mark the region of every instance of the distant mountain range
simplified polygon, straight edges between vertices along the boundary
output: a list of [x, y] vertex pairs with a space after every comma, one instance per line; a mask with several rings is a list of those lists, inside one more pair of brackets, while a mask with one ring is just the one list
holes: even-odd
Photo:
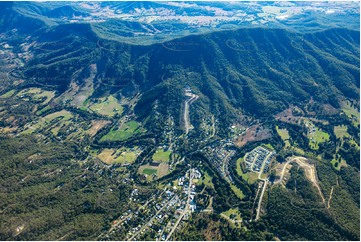
[[303, 33], [323, 30], [335, 27], [345, 27], [355, 30], [359, 30], [359, 8], [357, 2], [340, 2], [336, 3], [314, 2], [278, 2], [270, 3], [256, 2], [252, 3], [244, 2], [213, 2], [212, 4], [199, 2], [138, 2], [68, 2], [64, 3], [58, 2], [27, 2], [1, 3], [5, 7], [11, 5], [13, 12], [22, 16], [40, 20], [45, 24], [49, 26], [68, 23], [90, 23], [94, 31], [101, 37], [129, 43], [135, 42], [143, 44], [147, 44], [164, 41], [192, 34], [201, 34], [218, 30], [235, 29], [242, 27], [260, 27], [265, 26], [275, 28], [281, 28]]

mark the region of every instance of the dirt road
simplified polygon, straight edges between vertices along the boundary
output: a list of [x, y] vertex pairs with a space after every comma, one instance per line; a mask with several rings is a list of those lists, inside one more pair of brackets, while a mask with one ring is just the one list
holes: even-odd
[[262, 191], [260, 197], [257, 210], [256, 219], [254, 220], [258, 220], [260, 216], [260, 214], [261, 206], [265, 190], [266, 190], [268, 184], [268, 180], [267, 178], [264, 182]]
[[310, 165], [305, 157], [292, 157], [286, 162], [282, 170], [282, 172], [279, 180], [273, 183], [276, 184], [282, 182], [284, 177], [284, 174], [288, 165], [293, 162], [297, 163], [298, 165], [304, 169], [306, 177], [317, 189], [322, 200], [325, 205], [326, 205], [326, 202], [318, 182], [316, 170], [315, 165]]

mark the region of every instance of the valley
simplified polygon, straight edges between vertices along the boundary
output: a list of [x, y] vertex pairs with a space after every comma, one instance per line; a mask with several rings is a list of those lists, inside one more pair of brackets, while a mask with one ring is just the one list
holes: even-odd
[[12, 3], [0, 3], [0, 67], [0, 240], [165, 240], [359, 240], [360, 113], [359, 76], [360, 32], [354, 19], [360, 16], [354, 3], [288, 3], [284, 6], [280, 3], [218, 3], [144, 2]]

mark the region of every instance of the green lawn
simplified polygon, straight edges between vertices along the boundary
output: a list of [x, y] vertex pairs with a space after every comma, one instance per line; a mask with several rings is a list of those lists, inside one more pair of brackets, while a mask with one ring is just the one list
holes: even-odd
[[212, 177], [211, 179], [210, 175], [206, 172], [205, 171], [202, 177], [198, 182], [199, 186], [200, 184], [204, 184], [204, 185], [209, 187], [214, 188], [214, 186], [212, 182]]
[[137, 156], [134, 152], [123, 152], [122, 154], [118, 156], [115, 160], [116, 163], [133, 163], [135, 160]]
[[244, 194], [243, 193], [239, 188], [232, 184], [231, 185], [230, 184], [231, 188], [235, 194], [236, 194], [238, 198], [242, 199], [244, 198]]
[[162, 150], [164, 149], [158, 149], [155, 153], [152, 158], [154, 161], [165, 162], [169, 162], [171, 153], [172, 152], [168, 150], [166, 151]]
[[234, 216], [233, 220], [234, 219], [237, 220], [241, 220], [240, 211], [239, 212], [238, 208], [232, 208], [222, 213], [228, 217]]
[[310, 148], [314, 150], [318, 150], [319, 149], [319, 145], [318, 144], [329, 140], [329, 134], [317, 128], [315, 132], [313, 134], [309, 135], [309, 144]]
[[100, 142], [106, 141], [122, 141], [127, 139], [131, 137], [132, 135], [140, 132], [138, 123], [134, 121], [131, 121], [124, 124], [123, 124], [121, 128], [117, 129], [114, 128], [110, 130], [108, 134], [104, 135], [100, 140]]
[[157, 170], [156, 169], [146, 168], [143, 170], [143, 174], [150, 175], [158, 173], [157, 172]]
[[264, 144], [263, 146], [266, 148], [273, 150], [274, 150], [274, 147], [270, 144]]
[[236, 162], [236, 170], [238, 175], [240, 176], [246, 181], [250, 184], [252, 184], [256, 182], [258, 178], [258, 175], [255, 173], [251, 172], [243, 173], [242, 169], [241, 168], [241, 162], [243, 162], [243, 158], [239, 158]]
[[27, 134], [32, 133], [37, 129], [41, 127], [45, 127], [47, 125], [53, 120], [56, 118], [62, 117], [61, 120], [58, 121], [59, 126], [60, 125], [65, 122], [72, 118], [74, 118], [73, 117], [72, 113], [66, 110], [60, 110], [62, 111], [55, 112], [48, 115], [43, 118], [39, 119], [39, 122], [31, 126], [32, 127], [22, 132], [23, 134]]
[[340, 163], [339, 161], [337, 167], [336, 165], [337, 161], [338, 160], [334, 159], [330, 161], [332, 162], [331, 163], [336, 170], [340, 170], [342, 166], [345, 166], [346, 165], [346, 161], [343, 159], [342, 158]]
[[[117, 99], [112, 96], [108, 96], [110, 97], [98, 99], [101, 101], [95, 104], [93, 104], [88, 108], [103, 115], [112, 117], [113, 116], [118, 113], [118, 114], [122, 114], [123, 112], [123, 107], [119, 104]], [[86, 100], [84, 103], [87, 104]]]

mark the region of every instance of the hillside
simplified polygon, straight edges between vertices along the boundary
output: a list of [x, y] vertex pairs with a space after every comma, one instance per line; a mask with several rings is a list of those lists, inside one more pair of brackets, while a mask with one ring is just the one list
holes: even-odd
[[[270, 117], [294, 104], [307, 103], [311, 97], [317, 102], [339, 108], [339, 100], [343, 97], [357, 99], [359, 91], [359, 32], [343, 29], [334, 29], [303, 35], [278, 29], [269, 30], [260, 28], [219, 32], [211, 34], [181, 38], [168, 42], [146, 46], [139, 46], [98, 39], [86, 25], [75, 24], [67, 26], [59, 26], [39, 36], [38, 48], [33, 48], [35, 58], [25, 66], [25, 79], [35, 78], [38, 83], [46, 79], [46, 85], [56, 85], [59, 91], [66, 90], [75, 72], [80, 71], [82, 67], [93, 63], [97, 65], [97, 72], [94, 79], [96, 90], [93, 95], [101, 95], [108, 92], [127, 96], [138, 91], [143, 94], [135, 110], [140, 117], [147, 117], [156, 99], [172, 108], [168, 111], [175, 116], [180, 116], [180, 93], [187, 84], [202, 98], [195, 104], [197, 116], [207, 113], [212, 113], [222, 118], [222, 122], [230, 123], [237, 115], [237, 110], [243, 113], [260, 117]], [[167, 115], [166, 108], [161, 108], [162, 115]], [[76, 81], [81, 83], [81, 79]]]
[[263, 240], [360, 240], [360, 60], [359, 3], [352, 2], [68, 2], [0, 2], [0, 240], [109, 240], [114, 241]]

